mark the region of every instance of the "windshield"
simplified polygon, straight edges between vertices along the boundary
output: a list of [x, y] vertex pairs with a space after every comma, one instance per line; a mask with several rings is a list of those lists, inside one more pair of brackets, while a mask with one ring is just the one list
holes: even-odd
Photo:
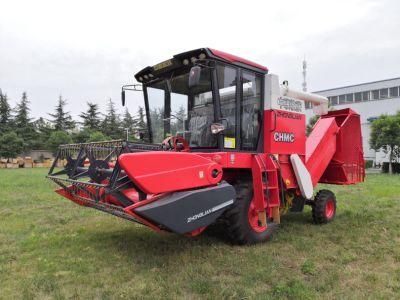
[[146, 85], [151, 125], [152, 143], [161, 143], [166, 137], [179, 135], [184, 137], [188, 142], [191, 147], [201, 147], [205, 148], [216, 147], [217, 143], [217, 139], [211, 132], [210, 127], [214, 120], [214, 109], [211, 79], [211, 73], [209, 68], [202, 68], [200, 78], [199, 84], [191, 88], [188, 87], [188, 75], [190, 68], [181, 73]]

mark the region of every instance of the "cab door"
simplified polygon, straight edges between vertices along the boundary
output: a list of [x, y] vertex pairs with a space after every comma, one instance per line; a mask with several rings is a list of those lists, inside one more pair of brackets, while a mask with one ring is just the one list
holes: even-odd
[[216, 69], [218, 104], [217, 106], [218, 116], [215, 118], [226, 127], [223, 133], [219, 138], [219, 149], [222, 151], [228, 151], [233, 150], [255, 152], [263, 147], [257, 146], [261, 143], [260, 134], [262, 130], [263, 109], [262, 96], [262, 75], [256, 73], [251, 71], [224, 64], [217, 64]]
[[262, 140], [260, 137], [262, 129], [263, 111], [262, 95], [263, 91], [262, 86], [262, 75], [246, 70], [241, 70], [240, 85], [240, 103], [238, 107], [240, 107], [240, 130], [239, 134], [240, 138], [240, 149], [243, 151], [252, 151], [262, 150], [261, 144]]
[[216, 67], [217, 87], [217, 98], [219, 102], [217, 106], [219, 122], [225, 125], [225, 129], [219, 138], [219, 147], [222, 151], [226, 151], [240, 149], [239, 126], [238, 119], [239, 111], [237, 110], [239, 99], [239, 69], [233, 66], [220, 63], [218, 63]]

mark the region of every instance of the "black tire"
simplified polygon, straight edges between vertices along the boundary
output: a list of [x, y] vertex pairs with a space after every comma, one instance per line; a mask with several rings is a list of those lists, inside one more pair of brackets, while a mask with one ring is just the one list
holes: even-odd
[[305, 203], [305, 198], [299, 195], [295, 195], [292, 201], [292, 206], [290, 208], [290, 212], [295, 212], [295, 213], [299, 212], [303, 212]]
[[231, 207], [224, 215], [225, 227], [229, 239], [232, 243], [241, 245], [246, 244], [253, 244], [267, 241], [271, 239], [272, 235], [278, 225], [274, 223], [268, 223], [267, 229], [262, 232], [257, 232], [252, 229], [250, 223], [249, 224], [248, 212], [253, 195], [252, 181], [248, 180], [246, 181], [239, 181], [234, 186], [237, 194], [235, 203]]
[[332, 221], [335, 217], [336, 213], [336, 199], [335, 195], [332, 191], [328, 190], [320, 190], [316, 195], [312, 204], [312, 216], [314, 223], [319, 224], [325, 224]]

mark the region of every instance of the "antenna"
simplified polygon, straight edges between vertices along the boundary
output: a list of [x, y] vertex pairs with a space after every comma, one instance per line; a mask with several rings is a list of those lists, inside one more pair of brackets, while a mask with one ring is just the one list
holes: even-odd
[[302, 65], [303, 63], [303, 72], [302, 70], [303, 78], [302, 89], [305, 93], [307, 90], [307, 84], [306, 80], [307, 70], [307, 62], [304, 54], [304, 59]]

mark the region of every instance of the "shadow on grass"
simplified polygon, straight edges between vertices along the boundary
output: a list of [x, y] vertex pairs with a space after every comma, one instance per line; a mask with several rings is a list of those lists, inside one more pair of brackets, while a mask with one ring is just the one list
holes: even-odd
[[[167, 232], [158, 233], [142, 226], [123, 227], [125, 228], [116, 227], [115, 230], [108, 230], [104, 232], [98, 231], [89, 231], [86, 235], [86, 243], [92, 247], [100, 251], [106, 250], [119, 254], [137, 262], [143, 260], [150, 260], [161, 257], [165, 258], [182, 256], [186, 253], [191, 254], [199, 252], [205, 256], [216, 249], [225, 247], [229, 248], [236, 247], [243, 247], [234, 245], [230, 242], [227, 236], [221, 228], [211, 227], [200, 235], [195, 237], [190, 237]], [[308, 211], [303, 213], [289, 213], [283, 217], [281, 226], [274, 234], [278, 235], [283, 231], [298, 231], [300, 233], [306, 230], [305, 226], [312, 225], [312, 220]]]
[[158, 233], [146, 228], [135, 227], [119, 229], [114, 231], [100, 232], [95, 231], [86, 233], [86, 243], [96, 251], [104, 252], [108, 252], [114, 255], [126, 258], [127, 262], [149, 267], [158, 267], [166, 262], [175, 260], [176, 258], [189, 257], [194, 254], [206, 257], [217, 247], [226, 245], [223, 241], [211, 236], [203, 234], [197, 237], [188, 237], [170, 233]]
[[[232, 245], [223, 231], [208, 230], [196, 237], [189, 237], [172, 233], [157, 233], [143, 226], [132, 225], [124, 226], [117, 225], [112, 228], [99, 227], [85, 232], [80, 248], [89, 247], [95, 251], [113, 255], [124, 258], [128, 264], [134, 264], [146, 268], [151, 268], [158, 267], [183, 258], [197, 257], [196, 259], [207, 258], [219, 252], [223, 249], [236, 252], [235, 247], [244, 247]], [[312, 235], [322, 235], [333, 230], [347, 227], [349, 223], [354, 222], [349, 213], [343, 212], [337, 215], [337, 219], [332, 223], [321, 225], [316, 225], [312, 223], [311, 210], [307, 209], [301, 213], [288, 213], [282, 217], [280, 226], [274, 235], [275, 237], [269, 243], [285, 243], [289, 240], [297, 239], [301, 240], [307, 236]]]

